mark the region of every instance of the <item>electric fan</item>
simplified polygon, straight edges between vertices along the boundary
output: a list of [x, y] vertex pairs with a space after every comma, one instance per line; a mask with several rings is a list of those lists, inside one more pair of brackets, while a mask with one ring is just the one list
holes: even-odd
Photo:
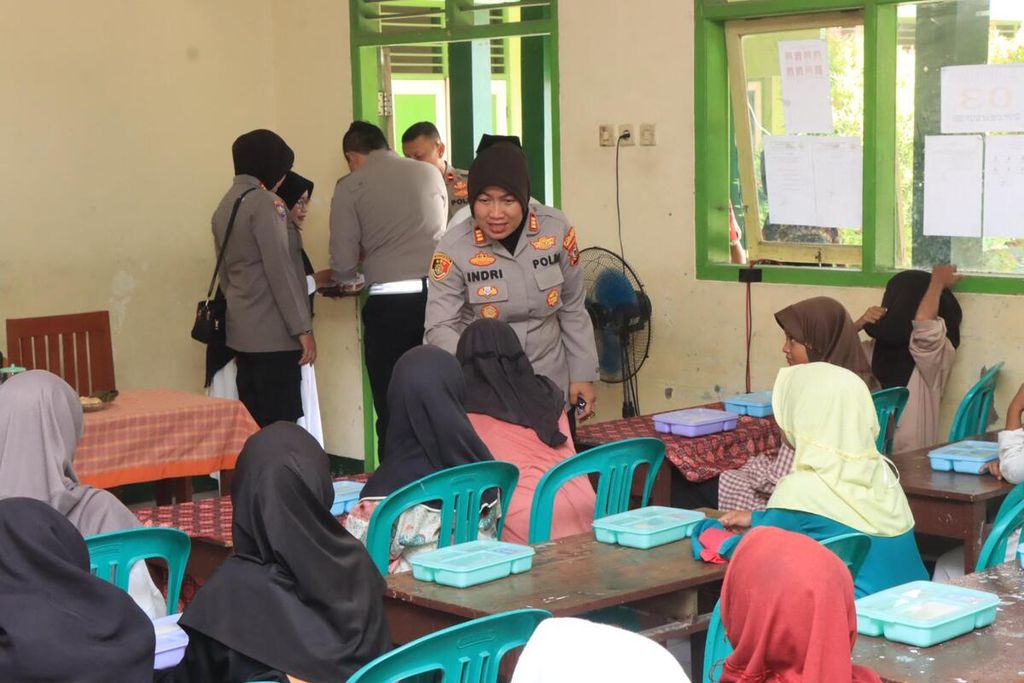
[[623, 417], [634, 417], [639, 411], [637, 373], [648, 356], [651, 333], [651, 302], [633, 269], [617, 254], [601, 247], [591, 247], [580, 251], [586, 289], [585, 306], [593, 323], [601, 381], [623, 384]]

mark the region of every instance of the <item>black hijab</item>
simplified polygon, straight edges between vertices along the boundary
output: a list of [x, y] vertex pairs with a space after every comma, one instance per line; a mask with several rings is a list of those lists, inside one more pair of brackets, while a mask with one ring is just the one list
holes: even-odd
[[566, 442], [567, 437], [559, 431], [559, 421], [565, 410], [563, 392], [547, 377], [535, 374], [514, 330], [504, 321], [482, 318], [471, 323], [460, 336], [456, 353], [465, 377], [467, 389], [466, 411], [488, 415], [498, 420], [532, 429], [543, 443], [556, 447]]
[[240, 455], [232, 484], [234, 553], [202, 588], [179, 621], [184, 627], [199, 632], [248, 657], [313, 683], [326, 683], [345, 679], [389, 648], [390, 640], [383, 610], [384, 581], [363, 546], [342, 527], [330, 512], [334, 496], [326, 455], [311, 435], [293, 423], [277, 422], [249, 438]]
[[[865, 332], [875, 340], [872, 362], [872, 371], [884, 388], [907, 385], [915, 367], [914, 360], [909, 349], [914, 317], [930, 283], [931, 275], [925, 271], [910, 270], [898, 273], [892, 277], [886, 285], [881, 304], [888, 311], [878, 323], [864, 325]], [[958, 348], [960, 341], [960, 327], [962, 320], [962, 309], [950, 289], [944, 289], [941, 295], [938, 315], [945, 321], [947, 337], [954, 348]]]
[[242, 135], [236, 139], [232, 146], [235, 175], [251, 175], [260, 180], [266, 189], [270, 189], [285, 176], [286, 172], [290, 170], [294, 161], [294, 153], [280, 136], [270, 130], [258, 129]]
[[388, 390], [389, 419], [385, 442], [385, 453], [380, 467], [371, 475], [362, 492], [362, 497], [383, 497], [403, 486], [435, 472], [459, 465], [494, 459], [477, 434], [466, 414], [466, 383], [458, 362], [451, 354], [437, 347], [426, 345], [410, 349], [396, 362]]
[[311, 198], [315, 183], [290, 170], [285, 174], [284, 180], [276, 193], [285, 203], [289, 210], [293, 209], [295, 205], [304, 193], [308, 193]]
[[114, 680], [135, 683], [152, 680], [155, 643], [153, 624], [125, 591], [90, 574], [89, 554], [82, 536], [65, 517], [45, 503], [29, 498], [8, 498], [0, 501], [0, 680], [90, 683], [103, 683]]

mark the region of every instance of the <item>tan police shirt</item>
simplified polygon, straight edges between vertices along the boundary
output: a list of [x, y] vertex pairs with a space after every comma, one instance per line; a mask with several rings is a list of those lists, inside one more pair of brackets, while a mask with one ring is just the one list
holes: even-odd
[[446, 226], [448, 206], [445, 184], [434, 166], [402, 157], [389, 150], [378, 150], [370, 153], [362, 167], [338, 180], [331, 205], [330, 222], [330, 265], [336, 281], [342, 283], [354, 281], [362, 252], [362, 268], [367, 285], [420, 278], [424, 277], [433, 251]]
[[451, 166], [446, 163], [446, 167], [443, 176], [446, 187], [448, 200], [448, 221], [452, 219], [457, 211], [464, 207], [468, 206], [468, 172]]
[[245, 196], [239, 208], [220, 271], [220, 286], [227, 300], [226, 328], [227, 346], [240, 352], [266, 352], [296, 350], [302, 348], [296, 337], [311, 328], [311, 319], [304, 275], [302, 271], [300, 250], [290, 245], [287, 224], [287, 210], [283, 201], [267, 189], [253, 176], [239, 175], [216, 209], [212, 219], [212, 229], [216, 256], [222, 245], [235, 200], [249, 188], [258, 188]]
[[588, 382], [598, 379], [597, 355], [592, 324], [584, 305], [584, 285], [576, 234], [561, 211], [545, 206], [531, 204], [531, 212], [513, 255], [500, 242], [489, 240], [470, 215], [452, 225], [443, 236], [431, 261], [425, 327], [425, 341], [455, 353], [460, 334], [473, 320], [483, 317], [504, 320], [515, 330], [536, 373], [550, 377], [567, 395], [569, 382]]

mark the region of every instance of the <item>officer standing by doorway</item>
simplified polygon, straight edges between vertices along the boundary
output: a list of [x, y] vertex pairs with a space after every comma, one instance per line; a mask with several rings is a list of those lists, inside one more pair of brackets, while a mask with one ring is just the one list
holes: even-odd
[[446, 185], [448, 200], [448, 219], [450, 220], [458, 210], [468, 205], [468, 172], [450, 166], [444, 158], [446, 148], [435, 125], [427, 120], [411, 125], [402, 136], [403, 154], [409, 158], [429, 163], [438, 169], [442, 176]]
[[435, 170], [419, 162], [401, 157], [391, 150], [383, 133], [378, 127], [364, 121], [355, 121], [343, 137], [343, 151], [351, 172], [338, 181], [331, 204], [330, 223], [330, 278], [338, 285], [349, 286], [358, 281], [360, 264], [369, 295], [362, 309], [364, 355], [377, 418], [378, 456], [383, 457], [388, 418], [387, 391], [394, 365], [405, 351], [422, 343], [426, 300], [426, 276], [432, 253], [446, 226], [448, 209], [444, 182]]
[[593, 383], [599, 378], [596, 348], [591, 320], [584, 306], [584, 284], [576, 232], [561, 211], [529, 201], [530, 185], [526, 158], [519, 146], [503, 141], [481, 150], [470, 169], [468, 195], [471, 211], [450, 226], [439, 243], [431, 261], [426, 318], [425, 341], [454, 353], [462, 330], [477, 318], [493, 318], [507, 321], [516, 332], [537, 374], [547, 376], [564, 391], [570, 409], [578, 404], [584, 407], [570, 410], [570, 426], [574, 428], [574, 418], [585, 419], [594, 413], [595, 397]]

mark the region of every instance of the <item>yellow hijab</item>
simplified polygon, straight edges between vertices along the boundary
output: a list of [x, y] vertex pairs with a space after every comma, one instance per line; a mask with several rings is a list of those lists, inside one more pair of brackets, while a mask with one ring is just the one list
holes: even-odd
[[781, 369], [777, 377], [772, 400], [775, 418], [796, 453], [792, 471], [780, 480], [768, 503], [768, 508], [782, 508], [821, 515], [870, 535], [889, 537], [897, 536], [913, 528], [914, 522], [907, 500], [889, 464], [876, 449], [875, 442], [879, 427], [871, 396], [863, 380], [849, 370], [827, 363], [817, 362]]

